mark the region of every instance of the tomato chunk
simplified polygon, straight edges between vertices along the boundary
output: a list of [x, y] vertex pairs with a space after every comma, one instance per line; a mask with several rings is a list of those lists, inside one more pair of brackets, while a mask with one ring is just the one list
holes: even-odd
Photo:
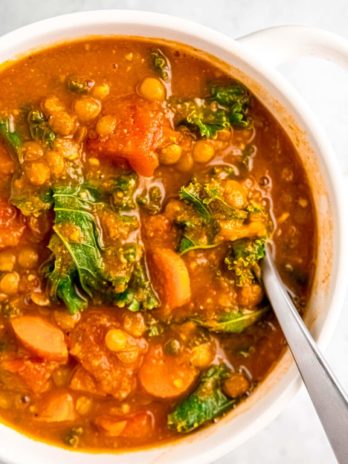
[[25, 228], [24, 222], [19, 212], [15, 207], [11, 206], [7, 200], [0, 198], [0, 249], [6, 247], [13, 246], [17, 246], [21, 238]]
[[[110, 394], [121, 401], [136, 389], [136, 374], [143, 356], [142, 354], [146, 347], [146, 342], [142, 339], [137, 339], [138, 346], [136, 348], [139, 355], [131, 362], [125, 359], [124, 352], [114, 352], [107, 348], [105, 341], [106, 334], [111, 329], [118, 329], [120, 325], [117, 319], [113, 315], [99, 311], [89, 311], [71, 332], [69, 338], [70, 350], [70, 354], [76, 358], [84, 369], [92, 378], [95, 383], [96, 389], [95, 393], [102, 394]], [[78, 380], [81, 380], [81, 385], [86, 388], [94, 390], [93, 384], [80, 372], [79, 376], [73, 385], [79, 386]]]
[[16, 359], [12, 359], [6, 360], [1, 363], [1, 368], [7, 371], [18, 375], [24, 382], [27, 387], [33, 392], [38, 394], [47, 391], [50, 386], [50, 379], [52, 372], [57, 368], [57, 364], [53, 362], [45, 362], [40, 360], [30, 359], [23, 359], [20, 358]]
[[117, 124], [113, 133], [108, 136], [88, 140], [87, 147], [89, 151], [107, 157], [114, 159], [126, 159], [134, 170], [139, 174], [145, 176], [152, 176], [158, 164], [158, 159], [155, 152], [162, 138], [163, 131], [163, 127], [165, 120], [161, 105], [156, 102], [149, 102], [138, 97], [129, 97], [107, 102], [104, 106], [105, 111], [110, 110], [110, 113], [114, 114], [117, 120]]
[[36, 316], [22, 316], [16, 318], [11, 321], [12, 327], [17, 337], [23, 344], [26, 347], [37, 355], [45, 359], [54, 361], [63, 362], [67, 361], [68, 353], [64, 337], [64, 333], [57, 327], [40, 317]]

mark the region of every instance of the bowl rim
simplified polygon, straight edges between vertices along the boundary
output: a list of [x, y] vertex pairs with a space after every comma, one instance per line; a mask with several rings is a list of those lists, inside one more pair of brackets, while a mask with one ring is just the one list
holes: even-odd
[[[336, 237], [340, 254], [337, 258], [335, 273], [337, 279], [334, 285], [330, 307], [327, 312], [325, 322], [316, 339], [321, 348], [326, 346], [337, 322], [346, 292], [344, 278], [344, 258], [347, 254], [347, 247], [343, 239], [347, 228], [347, 222], [343, 214], [344, 198], [343, 179], [333, 150], [326, 136], [311, 111], [301, 97], [278, 71], [263, 64], [260, 58], [254, 56], [251, 50], [231, 37], [207, 27], [185, 19], [169, 15], [144, 11], [132, 10], [103, 9], [66, 14], [42, 20], [19, 28], [0, 37], [0, 49], [24, 49], [28, 52], [34, 48], [23, 46], [26, 39], [43, 36], [50, 38], [56, 34], [70, 29], [87, 28], [93, 25], [98, 27], [131, 23], [135, 25], [170, 30], [180, 36], [191, 37], [194, 43], [209, 43], [244, 62], [249, 61], [249, 65], [255, 72], [255, 76], [269, 83], [299, 115], [301, 122], [316, 141], [317, 153], [324, 165], [328, 181], [335, 201]], [[178, 462], [189, 464], [197, 463], [198, 458], [202, 463], [208, 463], [221, 457], [246, 440], [268, 424], [277, 416], [299, 389], [301, 385], [296, 369], [292, 367], [286, 387], [281, 388], [269, 409], [259, 412], [255, 421], [243, 430], [230, 442], [224, 442], [214, 446], [209, 452], [203, 450], [199, 453], [176, 460], [164, 460], [163, 462]], [[28, 455], [13, 461], [11, 451], [6, 449], [3, 453], [3, 458], [8, 462], [28, 464]], [[86, 461], [86, 456], [92, 456], [94, 461], [100, 456], [118, 456], [110, 453], [97, 454], [91, 453], [69, 453], [69, 455], [81, 455]], [[57, 41], [50, 42], [43, 38], [40, 48], [44, 48]], [[53, 452], [63, 449], [44, 444]], [[148, 453], [147, 449], [133, 453]], [[178, 448], [182, 442], [173, 442]], [[151, 450], [160, 450], [164, 447], [156, 447]], [[190, 43], [179, 38], [179, 42]], [[162, 462], [156, 458], [152, 462]], [[86, 32], [81, 37], [90, 35]], [[199, 48], [206, 50], [202, 44]], [[23, 438], [28, 439], [25, 435], [20, 434]], [[14, 51], [15, 60], [18, 54]]]

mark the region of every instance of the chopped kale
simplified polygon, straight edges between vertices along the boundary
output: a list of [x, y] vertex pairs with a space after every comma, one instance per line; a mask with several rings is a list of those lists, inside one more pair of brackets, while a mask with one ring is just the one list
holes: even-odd
[[151, 58], [152, 66], [154, 70], [164, 81], [168, 81], [170, 78], [171, 72], [171, 68], [170, 64], [168, 60], [164, 54], [160, 49], [155, 49], [151, 51]]
[[118, 210], [129, 210], [135, 208], [134, 196], [137, 184], [137, 177], [135, 173], [121, 175], [116, 178], [112, 186], [113, 194], [113, 206]]
[[241, 309], [224, 313], [218, 317], [214, 319], [203, 321], [199, 319], [193, 319], [196, 323], [212, 332], [217, 333], [234, 333], [238, 334], [244, 331], [248, 327], [252, 325], [256, 322], [268, 311], [269, 307], [267, 306], [260, 309], [251, 310], [247, 309]]
[[61, 299], [67, 306], [70, 312], [74, 313], [84, 308], [87, 303], [86, 295], [91, 297], [95, 290], [101, 291], [105, 285], [103, 270], [103, 262], [100, 247], [99, 232], [93, 212], [93, 205], [94, 199], [89, 191], [81, 187], [57, 186], [53, 190], [53, 195], [55, 218], [53, 229], [54, 233], [50, 241], [49, 245], [54, 257], [54, 265], [47, 274], [50, 286], [50, 294], [55, 299]]
[[174, 113], [176, 125], [186, 125], [191, 129], [197, 131], [201, 137], [213, 138], [219, 130], [228, 129], [232, 127], [241, 128], [249, 128], [251, 121], [248, 112], [250, 104], [250, 95], [246, 88], [240, 84], [232, 83], [225, 86], [217, 85], [211, 85], [208, 96], [204, 99], [179, 99], [172, 97], [169, 103]]
[[232, 408], [237, 404], [237, 400], [228, 398], [222, 390], [223, 381], [229, 377], [230, 371], [228, 367], [223, 363], [211, 366], [201, 377], [197, 389], [180, 403], [168, 417], [168, 427], [180, 433], [187, 433], [192, 431], [221, 415], [225, 412]]
[[155, 185], [147, 189], [140, 195], [136, 198], [137, 202], [141, 208], [150, 214], [156, 214], [160, 212], [162, 208], [163, 200], [163, 194], [159, 186]]
[[33, 139], [44, 143], [51, 147], [52, 147], [54, 142], [56, 138], [56, 135], [49, 125], [48, 120], [42, 111], [35, 109], [29, 111], [27, 118], [30, 134]]
[[243, 286], [252, 283], [256, 280], [259, 280], [261, 275], [260, 266], [260, 261], [265, 257], [265, 238], [253, 239], [242, 239], [232, 243], [229, 252], [225, 258], [225, 264], [228, 270], [231, 271], [237, 286]]
[[89, 93], [92, 88], [93, 88], [95, 84], [94, 80], [89, 79], [85, 79], [72, 76], [68, 76], [66, 80], [66, 86], [68, 90], [76, 94], [82, 95], [85, 94]]
[[21, 150], [22, 144], [22, 140], [19, 134], [15, 129], [13, 117], [10, 117], [2, 119], [0, 117], [0, 136], [6, 143], [16, 154], [19, 162], [23, 162]]
[[203, 220], [208, 223], [212, 221], [212, 215], [202, 199], [201, 198], [201, 194], [202, 186], [195, 178], [187, 185], [180, 188], [179, 194], [179, 198], [187, 203], [191, 204]]

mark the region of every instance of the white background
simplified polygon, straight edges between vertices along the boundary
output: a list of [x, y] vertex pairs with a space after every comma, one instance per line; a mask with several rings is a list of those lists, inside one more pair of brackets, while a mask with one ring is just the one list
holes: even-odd
[[[284, 24], [302, 24], [320, 27], [348, 37], [348, 2], [343, 0], [185, 0], [64, 0], [0, 0], [0, 35], [25, 24], [47, 17], [74, 11], [103, 8], [122, 8], [147, 10], [167, 13], [191, 19], [221, 31], [233, 37], [237, 37], [268, 26]], [[259, 434], [230, 454], [215, 464], [329, 464], [336, 463], [306, 392], [303, 388], [298, 395], [276, 420]], [[323, 129], [328, 132], [342, 165], [342, 170], [348, 171], [348, 73], [330, 64], [313, 60], [302, 60], [294, 65], [284, 67], [282, 71], [304, 96], [315, 111], [322, 123]], [[346, 304], [333, 338], [326, 352], [327, 357], [342, 383], [348, 391], [348, 313]]]

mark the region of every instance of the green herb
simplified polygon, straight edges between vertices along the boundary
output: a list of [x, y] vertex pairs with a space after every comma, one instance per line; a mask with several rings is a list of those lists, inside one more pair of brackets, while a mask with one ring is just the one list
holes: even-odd
[[51, 191], [47, 191], [39, 192], [41, 191], [26, 192], [26, 196], [21, 190], [17, 192], [15, 188], [12, 186], [10, 200], [12, 204], [16, 206], [21, 212], [25, 216], [32, 216], [36, 217], [40, 216], [43, 212], [48, 211], [52, 206], [52, 200], [50, 195]]
[[190, 251], [201, 249], [211, 249], [216, 247], [220, 244], [219, 243], [213, 244], [203, 244], [194, 242], [192, 239], [184, 235], [181, 239], [179, 243], [178, 249], [179, 253], [184, 254]]
[[224, 261], [228, 270], [232, 272], [234, 278], [237, 286], [244, 286], [260, 279], [261, 275], [259, 262], [265, 257], [265, 244], [266, 238], [254, 239], [256, 240], [248, 239], [244, 239], [238, 240], [232, 243], [229, 252]]
[[268, 311], [269, 306], [259, 309], [252, 310], [242, 309], [225, 313], [218, 318], [209, 320], [203, 321], [199, 319], [193, 319], [196, 323], [212, 332], [219, 333], [233, 333], [237, 334], [241, 333], [248, 327], [252, 325], [256, 322]]
[[67, 432], [63, 438], [63, 442], [67, 445], [73, 448], [79, 447], [78, 446], [80, 441], [80, 437], [82, 436], [84, 431], [82, 427], [74, 427], [67, 431]]
[[135, 208], [134, 196], [137, 184], [137, 178], [136, 174], [130, 173], [132, 174], [125, 174], [118, 176], [114, 183], [112, 187], [113, 193], [113, 206], [118, 210], [129, 210]]
[[210, 89], [210, 99], [227, 109], [228, 119], [232, 126], [243, 128], [248, 127], [250, 123], [250, 121], [247, 116], [247, 112], [250, 102], [250, 97], [249, 93], [245, 87], [236, 83], [228, 86], [212, 85]]
[[187, 203], [191, 204], [205, 222], [212, 222], [212, 214], [204, 203], [204, 201], [200, 198], [202, 187], [202, 185], [194, 178], [189, 184], [180, 188], [179, 194], [179, 198]]
[[19, 134], [15, 129], [13, 117], [9, 117], [4, 119], [0, 119], [0, 136], [7, 144], [16, 154], [20, 163], [23, 161], [21, 150], [22, 144], [22, 140]]
[[137, 263], [135, 267], [127, 289], [122, 293], [115, 295], [115, 301], [119, 307], [125, 307], [132, 312], [136, 312], [142, 309], [147, 310], [151, 310], [158, 307], [159, 303], [146, 272], [144, 265]]
[[142, 208], [144, 210], [150, 214], [156, 214], [160, 212], [162, 208], [163, 200], [163, 195], [161, 189], [155, 185], [145, 190], [141, 195], [137, 196], [137, 202]]
[[49, 247], [53, 254], [54, 266], [47, 274], [50, 285], [50, 293], [53, 298], [63, 300], [72, 314], [86, 307], [86, 295], [92, 296], [93, 290], [101, 291], [105, 283], [103, 272], [103, 262], [101, 254], [99, 232], [93, 212], [94, 199], [89, 190], [79, 186], [56, 186], [53, 190], [53, 195], [55, 218], [53, 229], [55, 233], [50, 240]]
[[38, 110], [31, 110], [28, 114], [27, 119], [30, 133], [31, 137], [35, 140], [40, 141], [52, 147], [56, 137], [56, 135], [49, 125], [48, 120], [42, 111]]
[[173, 412], [169, 414], [167, 423], [169, 428], [180, 433], [188, 433], [219, 416], [236, 405], [238, 400], [228, 398], [222, 391], [222, 385], [224, 380], [229, 377], [230, 371], [224, 363], [210, 367], [201, 377], [197, 389], [177, 406]]
[[66, 80], [66, 85], [68, 90], [74, 93], [81, 95], [89, 93], [92, 88], [94, 87], [95, 83], [93, 80], [89, 79], [77, 78], [78, 77], [69, 76]]
[[151, 56], [152, 66], [155, 71], [164, 81], [168, 81], [170, 79], [171, 71], [170, 63], [164, 54], [160, 49], [155, 49], [151, 51]]
[[245, 128], [249, 127], [251, 122], [248, 116], [248, 109], [250, 105], [250, 94], [242, 85], [235, 83], [226, 86], [214, 85], [210, 87], [208, 96], [204, 99], [188, 99], [184, 100], [173, 97], [170, 100], [169, 104], [175, 115], [175, 120], [177, 125], [185, 125], [192, 129], [198, 131], [200, 137], [213, 138], [219, 130], [228, 129], [232, 127], [241, 128]]

